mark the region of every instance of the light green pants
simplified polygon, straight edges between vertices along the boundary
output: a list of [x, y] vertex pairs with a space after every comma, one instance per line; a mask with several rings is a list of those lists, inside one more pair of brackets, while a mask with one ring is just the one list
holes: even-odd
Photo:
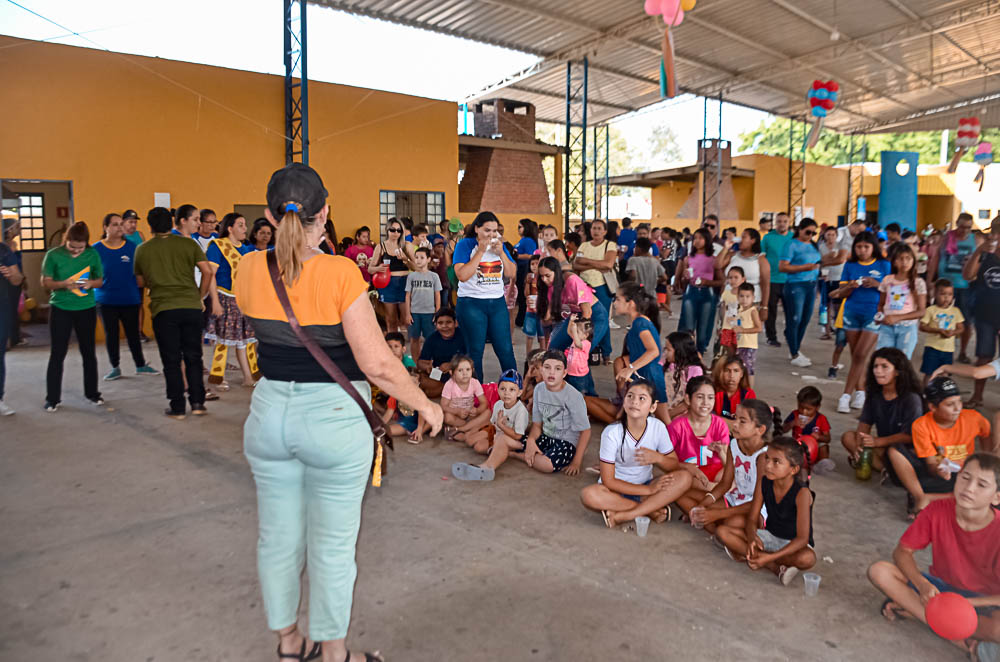
[[[309, 599], [309, 636], [317, 642], [345, 638], [349, 626], [356, 569], [355, 557], [362, 503], [373, 455], [372, 432], [358, 405], [336, 384], [283, 382], [263, 379], [256, 386], [244, 432], [244, 448], [256, 482], [259, 520], [258, 569], [269, 629], [278, 630], [297, 623], [303, 565], [308, 555]], [[353, 382], [364, 398], [370, 398], [370, 388], [366, 382]]]

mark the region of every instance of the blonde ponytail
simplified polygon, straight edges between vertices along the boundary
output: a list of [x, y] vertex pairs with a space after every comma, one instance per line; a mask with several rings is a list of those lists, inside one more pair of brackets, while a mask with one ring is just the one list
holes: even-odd
[[283, 280], [287, 286], [291, 286], [296, 282], [302, 271], [303, 263], [300, 253], [304, 247], [306, 238], [303, 220], [297, 211], [290, 210], [285, 212], [277, 229], [275, 247], [275, 254]]

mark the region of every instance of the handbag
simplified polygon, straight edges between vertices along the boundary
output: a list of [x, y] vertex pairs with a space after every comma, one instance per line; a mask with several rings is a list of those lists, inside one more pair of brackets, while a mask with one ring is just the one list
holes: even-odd
[[276, 293], [292, 330], [299, 340], [333, 380], [359, 405], [372, 430], [375, 449], [372, 469], [374, 473], [373, 483], [377, 488], [381, 483], [381, 475], [387, 472], [387, 459], [381, 450], [383, 445], [393, 450], [392, 437], [388, 434], [384, 423], [372, 409], [369, 404], [327, 354], [299, 323], [292, 308], [284, 282], [281, 278], [278, 264], [274, 251], [268, 251], [266, 257], [269, 274]]

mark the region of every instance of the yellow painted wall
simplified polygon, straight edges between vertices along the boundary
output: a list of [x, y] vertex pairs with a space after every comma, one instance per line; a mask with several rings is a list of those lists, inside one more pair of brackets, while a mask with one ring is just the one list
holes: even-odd
[[918, 199], [917, 214], [917, 227], [920, 232], [929, 224], [939, 229], [943, 229], [948, 224], [955, 220], [960, 211], [960, 204], [955, 196], [931, 195], [919, 195]]
[[685, 219], [677, 218], [677, 214], [697, 185], [696, 182], [678, 181], [672, 181], [659, 185], [651, 190], [651, 199], [652, 217], [649, 222], [655, 227], [667, 227], [678, 230], [686, 226], [691, 227], [697, 226], [696, 219]]
[[[773, 156], [752, 154], [733, 157], [733, 166], [754, 170], [753, 189], [752, 218], [757, 219], [765, 212], [788, 211], [788, 158]], [[838, 215], [845, 215], [848, 180], [846, 170], [815, 164], [806, 164], [804, 207], [814, 207], [814, 218], [821, 223], [836, 223]], [[739, 205], [740, 199], [738, 191], [737, 198]]]
[[[172, 207], [187, 203], [213, 208], [221, 215], [237, 204], [263, 204], [269, 174], [284, 165], [284, 91], [281, 77], [159, 59], [124, 55], [0, 36], [0, 63], [5, 98], [23, 100], [5, 104], [0, 130], [0, 178], [73, 180], [76, 218], [87, 222], [95, 234], [105, 212], [132, 207], [144, 214], [153, 204], [153, 192], [170, 192]], [[340, 236], [350, 236], [360, 225], [378, 226], [378, 191], [383, 189], [445, 192], [446, 216], [456, 215], [458, 151], [454, 103], [339, 85], [310, 82], [310, 163], [321, 175], [330, 194], [331, 214]]]
[[[45, 220], [44, 236], [47, 239], [68, 226], [68, 218], [59, 218], [57, 208], [62, 207], [71, 208], [71, 192], [67, 182], [40, 182], [32, 183], [10, 182], [5, 185], [13, 194], [22, 194], [39, 193], [43, 195], [43, 212]], [[25, 274], [30, 275], [27, 279], [27, 296], [32, 297], [41, 302], [48, 300], [48, 292], [42, 288], [40, 281], [41, 265], [44, 255], [42, 251], [23, 252], [22, 258]], [[99, 234], [95, 236], [92, 228], [92, 241], [99, 239]]]

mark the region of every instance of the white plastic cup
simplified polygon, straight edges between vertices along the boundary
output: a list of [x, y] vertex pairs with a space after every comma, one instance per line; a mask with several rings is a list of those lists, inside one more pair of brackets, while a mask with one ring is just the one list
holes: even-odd
[[695, 523], [694, 518], [695, 510], [700, 512], [705, 510], [703, 506], [697, 506], [692, 508], [689, 514], [691, 516], [692, 524], [696, 529], [704, 529], [704, 524]]
[[813, 597], [817, 595], [821, 579], [821, 575], [811, 572], [803, 573], [805, 596]]
[[637, 535], [640, 537], [646, 537], [648, 530], [650, 522], [650, 517], [641, 516], [635, 518], [634, 523], [635, 521]]

